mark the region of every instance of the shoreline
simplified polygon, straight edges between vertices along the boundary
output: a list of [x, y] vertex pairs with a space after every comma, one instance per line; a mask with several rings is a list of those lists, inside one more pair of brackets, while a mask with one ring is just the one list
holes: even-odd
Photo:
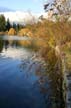
[[3, 35], [7, 35], [7, 32], [0, 32], [0, 36]]

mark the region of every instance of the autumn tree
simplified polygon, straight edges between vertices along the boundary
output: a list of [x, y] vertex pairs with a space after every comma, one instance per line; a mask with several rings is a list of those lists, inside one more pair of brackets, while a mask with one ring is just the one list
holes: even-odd
[[8, 35], [16, 35], [16, 32], [14, 28], [10, 28], [9, 33], [8, 31]]

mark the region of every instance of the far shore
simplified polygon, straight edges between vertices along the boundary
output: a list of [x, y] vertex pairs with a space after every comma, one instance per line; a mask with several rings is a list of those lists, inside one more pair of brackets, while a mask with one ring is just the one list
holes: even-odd
[[6, 35], [8, 33], [6, 32], [0, 32], [0, 35]]

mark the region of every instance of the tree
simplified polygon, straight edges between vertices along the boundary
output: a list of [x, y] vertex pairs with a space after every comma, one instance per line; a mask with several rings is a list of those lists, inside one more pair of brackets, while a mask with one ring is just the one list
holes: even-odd
[[[52, 4], [46, 2], [46, 4], [44, 4], [44, 9], [45, 11], [48, 11], [50, 10], [53, 11], [53, 15], [55, 15], [56, 13], [64, 18], [68, 18], [70, 16], [71, 13], [71, 0], [54, 0], [54, 2]], [[49, 7], [50, 7], [50, 8]], [[48, 8], [49, 8], [49, 9]]]
[[6, 30], [8, 30], [8, 32], [11, 27], [11, 25], [9, 19], [7, 19], [6, 26]]
[[16, 25], [13, 21], [13, 27], [16, 31]]
[[55, 0], [55, 1], [54, 5], [60, 14], [60, 15], [64, 14], [62, 15], [70, 15], [71, 11], [71, 0]]
[[8, 31], [8, 35], [16, 35], [16, 32], [14, 28], [10, 28], [9, 33]]
[[2, 15], [0, 15], [0, 31], [5, 31], [6, 21], [4, 16]]

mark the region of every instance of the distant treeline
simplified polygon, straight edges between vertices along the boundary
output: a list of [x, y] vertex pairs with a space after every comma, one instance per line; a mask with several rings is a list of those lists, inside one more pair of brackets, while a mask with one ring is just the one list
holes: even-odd
[[21, 29], [22, 27], [23, 29], [23, 25], [19, 24], [17, 24], [14, 22], [11, 24], [8, 18], [6, 22], [6, 20], [4, 16], [5, 15], [0, 15], [0, 32], [5, 31], [9, 31], [10, 28], [13, 28], [17, 31]]

